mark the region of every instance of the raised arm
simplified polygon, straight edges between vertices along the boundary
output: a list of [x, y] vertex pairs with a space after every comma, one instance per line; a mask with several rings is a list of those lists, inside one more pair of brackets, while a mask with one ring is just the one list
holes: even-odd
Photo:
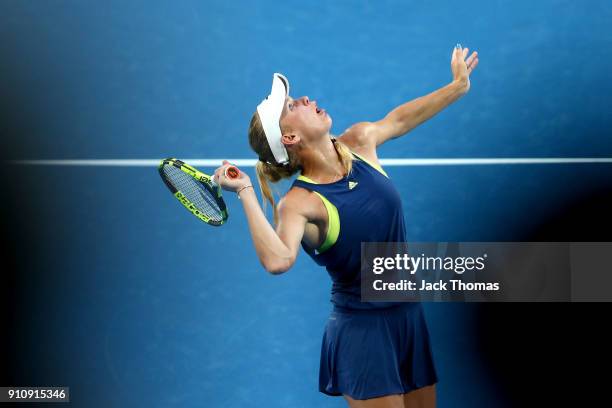
[[303, 237], [307, 220], [305, 216], [301, 214], [298, 207], [292, 204], [292, 200], [282, 199], [278, 206], [279, 220], [276, 232], [267, 219], [261, 208], [249, 177], [243, 171], [239, 179], [232, 180], [225, 178], [223, 174], [228, 163], [224, 162], [224, 165], [215, 171], [215, 177], [218, 182], [225, 190], [238, 192], [247, 218], [251, 237], [261, 264], [267, 271], [273, 274], [279, 274], [287, 271], [294, 263], [300, 247], [300, 242]]
[[373, 149], [387, 141], [405, 134], [419, 125], [429, 119], [468, 92], [470, 87], [469, 76], [478, 64], [478, 56], [476, 51], [466, 59], [469, 49], [456, 47], [453, 51], [451, 58], [451, 68], [453, 75], [453, 79], [451, 83], [427, 95], [415, 99], [394, 108], [381, 120], [373, 122], [360, 122], [347, 129], [343, 135], [343, 140], [351, 146], [365, 153]]

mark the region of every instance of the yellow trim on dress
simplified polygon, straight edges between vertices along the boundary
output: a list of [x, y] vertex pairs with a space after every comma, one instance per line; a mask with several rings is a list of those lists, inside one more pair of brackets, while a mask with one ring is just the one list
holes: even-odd
[[338, 238], [340, 230], [340, 223], [338, 211], [336, 207], [328, 200], [324, 196], [317, 192], [314, 193], [319, 196], [323, 202], [326, 208], [328, 215], [328, 227], [325, 240], [321, 246], [316, 250], [320, 253], [324, 252], [333, 246], [336, 242]]
[[[328, 226], [325, 239], [322, 245], [315, 250], [319, 253], [323, 253], [333, 246], [337, 241], [340, 231], [340, 221], [337, 208], [319, 192], [313, 191], [316, 195], [320, 197], [326, 209], [328, 216]], [[297, 179], [313, 184], [319, 184], [300, 174]]]
[[308, 178], [307, 177], [300, 174], [297, 178], [299, 180], [305, 181], [305, 182], [313, 184], [320, 184]]
[[372, 167], [377, 170], [386, 177], [389, 178], [389, 177], [387, 174], [380, 165], [374, 163], [357, 154], [354, 152], [352, 152], [355, 156], [366, 163]]

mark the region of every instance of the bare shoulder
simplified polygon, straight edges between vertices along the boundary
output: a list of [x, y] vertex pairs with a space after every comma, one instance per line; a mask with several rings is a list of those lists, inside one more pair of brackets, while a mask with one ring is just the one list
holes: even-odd
[[322, 201], [316, 197], [314, 193], [306, 189], [297, 186], [291, 188], [283, 198], [278, 202], [278, 208], [279, 214], [296, 215], [305, 217], [308, 221], [312, 221], [318, 219], [318, 215], [320, 212], [318, 208]]
[[368, 136], [372, 128], [372, 122], [359, 122], [354, 124], [345, 130], [338, 138], [338, 139], [348, 146], [353, 150], [360, 149], [371, 143]]
[[376, 130], [375, 124], [372, 122], [358, 122], [346, 129], [338, 138], [338, 139], [350, 148], [354, 152], [368, 160], [378, 163], [378, 160], [376, 152], [376, 138], [374, 134]]

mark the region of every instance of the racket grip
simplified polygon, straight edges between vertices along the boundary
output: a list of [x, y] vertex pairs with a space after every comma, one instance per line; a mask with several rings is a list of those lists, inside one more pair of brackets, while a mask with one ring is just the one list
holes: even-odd
[[232, 179], [236, 179], [240, 177], [240, 173], [239, 169], [235, 166], [230, 166], [226, 168], [225, 172], [225, 176], [228, 178]]
[[[240, 177], [240, 173], [239, 169], [235, 166], [230, 166], [228, 167], [227, 167], [224, 173], [225, 177], [229, 178], [230, 179], [235, 179]], [[219, 187], [218, 183], [214, 180], [214, 176], [210, 178], [211, 182], [211, 184], [215, 187]]]

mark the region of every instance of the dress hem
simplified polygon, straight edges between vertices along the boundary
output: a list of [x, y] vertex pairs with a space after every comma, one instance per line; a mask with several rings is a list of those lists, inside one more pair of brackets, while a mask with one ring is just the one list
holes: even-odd
[[418, 384], [413, 387], [408, 386], [403, 388], [397, 392], [391, 391], [387, 391], [379, 393], [375, 393], [363, 395], [352, 395], [348, 393], [328, 391], [320, 388], [319, 389], [320, 392], [327, 395], [336, 397], [346, 395], [355, 400], [364, 400], [392, 395], [404, 394], [429, 386], [436, 384], [440, 381], [436, 378], [435, 380], [427, 382], [422, 384]]

